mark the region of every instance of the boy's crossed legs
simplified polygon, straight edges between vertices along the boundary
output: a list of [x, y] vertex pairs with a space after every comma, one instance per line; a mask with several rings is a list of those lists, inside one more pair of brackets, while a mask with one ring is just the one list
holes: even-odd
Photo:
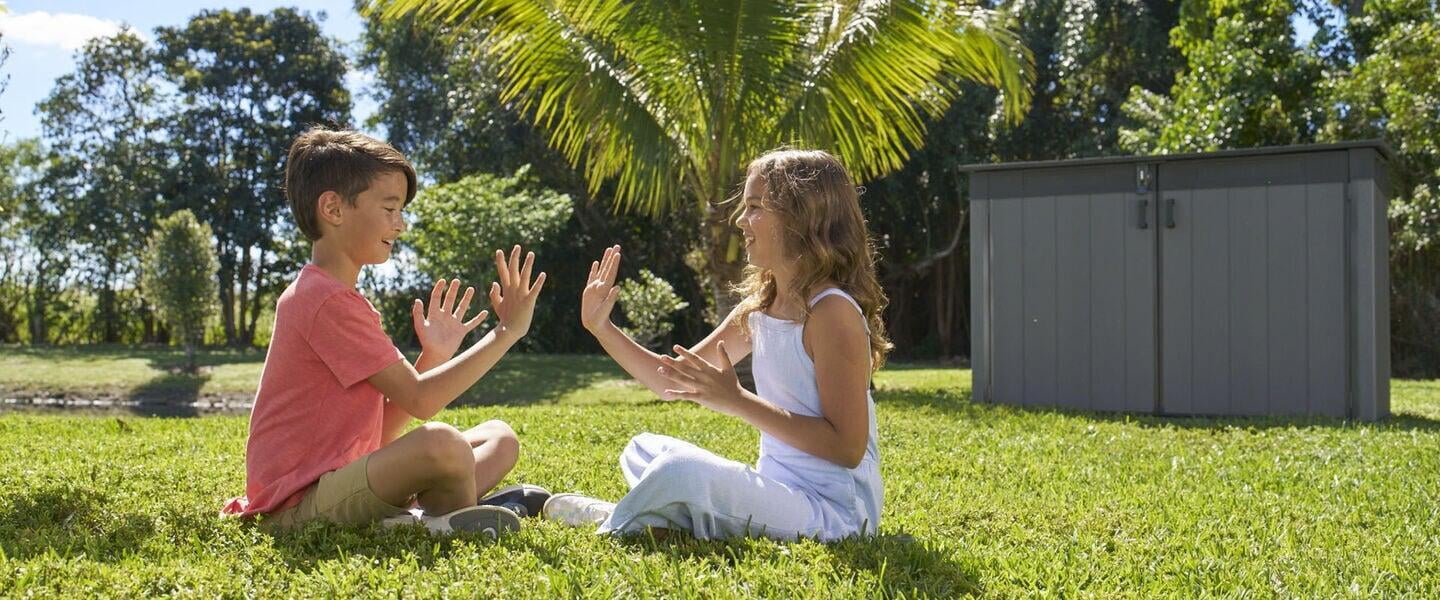
[[492, 420], [463, 432], [447, 424], [435, 422], [426, 423], [371, 454], [366, 471], [371, 489], [379, 499], [391, 505], [406, 506], [413, 497], [427, 514], [443, 514], [474, 505], [512, 469], [518, 460], [519, 442], [513, 430], [504, 421]]

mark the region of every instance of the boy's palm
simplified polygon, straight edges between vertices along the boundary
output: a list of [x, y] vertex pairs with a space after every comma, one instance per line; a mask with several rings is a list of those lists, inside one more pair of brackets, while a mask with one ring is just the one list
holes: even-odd
[[606, 249], [604, 255], [600, 261], [593, 262], [582, 296], [581, 318], [583, 326], [588, 330], [594, 331], [609, 321], [611, 313], [618, 297], [619, 288], [616, 284], [620, 259], [620, 248], [618, 245]]
[[445, 279], [441, 279], [433, 286], [427, 312], [425, 304], [417, 298], [412, 305], [412, 316], [417, 337], [423, 351], [434, 355], [443, 361], [452, 357], [466, 335], [473, 330], [488, 317], [489, 311], [483, 310], [468, 322], [464, 318], [475, 292], [474, 287], [468, 287], [457, 305], [456, 298], [461, 283], [457, 278], [449, 282], [448, 292]]
[[523, 265], [519, 259], [521, 247], [516, 244], [507, 260], [503, 251], [497, 249], [495, 257], [499, 282], [493, 283], [489, 295], [492, 307], [500, 322], [500, 327], [522, 336], [527, 333], [531, 324], [536, 301], [546, 279], [546, 273], [541, 272], [532, 284], [530, 280], [534, 261], [534, 252], [527, 253]]

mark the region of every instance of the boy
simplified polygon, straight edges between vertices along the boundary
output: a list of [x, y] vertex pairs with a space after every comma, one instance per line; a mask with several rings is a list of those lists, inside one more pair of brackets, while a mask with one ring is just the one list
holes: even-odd
[[261, 526], [270, 531], [284, 531], [317, 519], [346, 524], [417, 522], [408, 507], [415, 502], [425, 513], [417, 519], [433, 532], [478, 531], [493, 537], [521, 526], [517, 512], [535, 514], [549, 493], [529, 485], [481, 499], [517, 463], [519, 447], [514, 431], [502, 421], [490, 421], [464, 432], [434, 421], [401, 435], [413, 418], [430, 419], [485, 374], [529, 329], [536, 301], [547, 276], [543, 272], [531, 283], [533, 252], [520, 263], [520, 247], [495, 256], [500, 281], [488, 293], [500, 324], [467, 351], [452, 359], [463, 337], [486, 318], [488, 310], [465, 322], [464, 317], [475, 290], [469, 287], [456, 305], [459, 280], [435, 283], [428, 308], [417, 298], [412, 311], [422, 351], [414, 366], [395, 348], [381, 327], [380, 315], [354, 287], [362, 266], [387, 261], [395, 239], [407, 229], [401, 211], [416, 193], [416, 171], [394, 147], [356, 132], [314, 128], [297, 137], [290, 150], [286, 172], [286, 195], [297, 225], [312, 243], [312, 259], [277, 301], [275, 324], [252, 413], [246, 453], [246, 496], [230, 501], [221, 512], [241, 516], [263, 515]]

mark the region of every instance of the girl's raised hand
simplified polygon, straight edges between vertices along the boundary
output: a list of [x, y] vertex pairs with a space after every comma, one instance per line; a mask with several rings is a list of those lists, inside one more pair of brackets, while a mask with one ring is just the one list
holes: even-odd
[[656, 370], [672, 382], [672, 388], [665, 390], [666, 395], [678, 399], [690, 400], [721, 413], [735, 415], [744, 399], [744, 389], [740, 384], [725, 348], [725, 341], [719, 341], [720, 365], [715, 365], [679, 345], [674, 346], [676, 357], [664, 356], [660, 358], [661, 366]]
[[619, 294], [619, 288], [616, 284], [620, 259], [620, 246], [616, 245], [606, 249], [601, 260], [593, 262], [582, 295], [581, 317], [583, 326], [589, 331], [594, 332], [610, 321], [610, 316]]

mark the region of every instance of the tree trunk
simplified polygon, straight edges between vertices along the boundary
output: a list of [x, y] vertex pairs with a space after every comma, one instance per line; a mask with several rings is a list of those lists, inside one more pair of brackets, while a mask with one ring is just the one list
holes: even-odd
[[730, 211], [728, 207], [706, 202], [703, 250], [707, 258], [705, 280], [711, 296], [714, 324], [718, 325], [740, 299], [730, 290], [732, 286], [740, 281], [744, 268], [742, 239], [730, 219]]
[[255, 341], [258, 322], [263, 304], [261, 291], [267, 272], [268, 265], [265, 254], [262, 249], [258, 254], [253, 281], [254, 296], [250, 308], [250, 313], [246, 330], [246, 338], [252, 345]]
[[252, 264], [251, 251], [250, 247], [240, 247], [240, 267], [237, 279], [240, 284], [238, 305], [236, 314], [238, 323], [239, 335], [233, 345], [240, 347], [252, 345], [254, 340], [253, 333], [245, 326], [251, 302], [251, 268]]
[[219, 264], [218, 279], [219, 287], [218, 291], [220, 303], [219, 310], [222, 320], [226, 345], [235, 345], [237, 338], [234, 309], [234, 258], [228, 245], [223, 242], [217, 242], [217, 256]]

